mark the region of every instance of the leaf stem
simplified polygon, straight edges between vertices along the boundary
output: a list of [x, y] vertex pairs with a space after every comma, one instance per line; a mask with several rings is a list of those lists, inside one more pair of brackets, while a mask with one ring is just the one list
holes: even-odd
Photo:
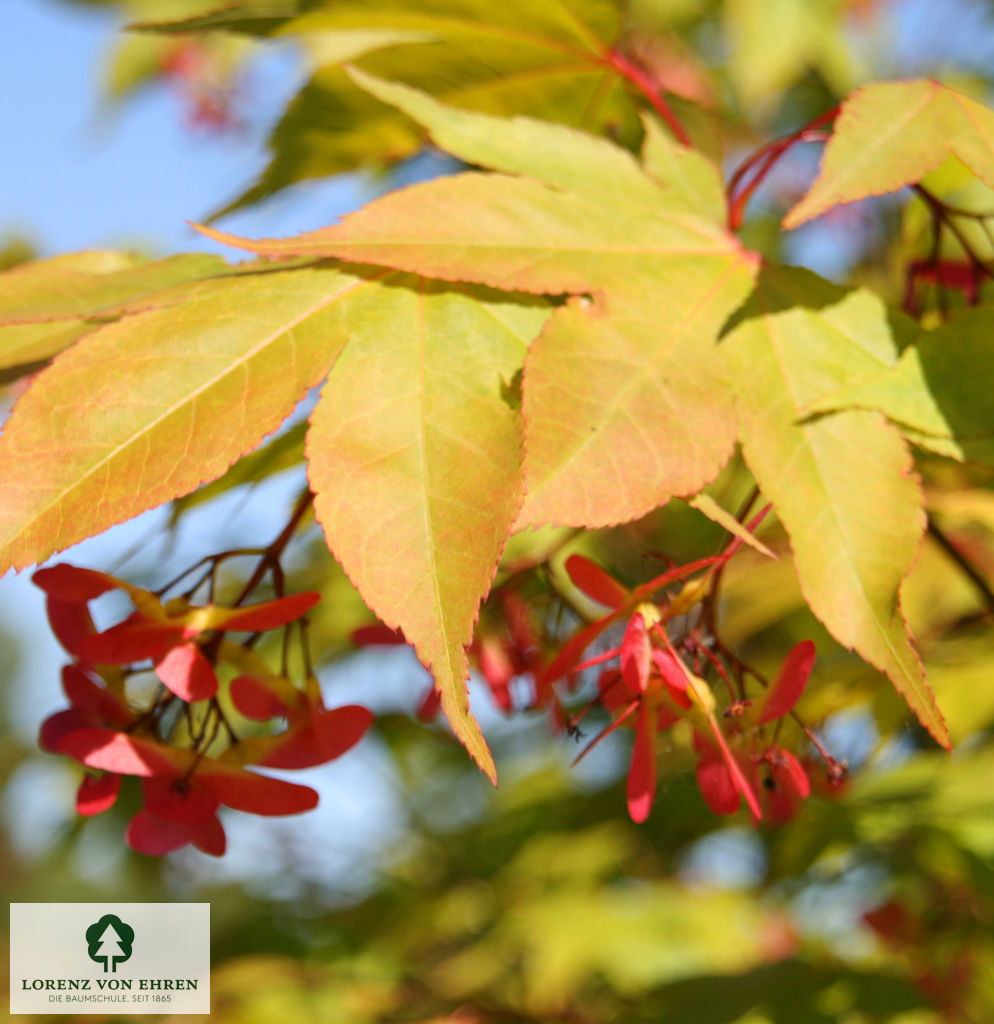
[[967, 298], [970, 305], [975, 305], [980, 301], [979, 292], [979, 283], [984, 278], [994, 279], [994, 268], [977, 254], [955, 219], [958, 216], [978, 220], [987, 234], [986, 215], [970, 213], [949, 205], [920, 184], [915, 184], [913, 188], [926, 204], [933, 218], [933, 229], [935, 237], [931, 262], [933, 266], [938, 266], [939, 234], [943, 226], [949, 230], [961, 247], [972, 269], [972, 278]]
[[663, 119], [680, 143], [691, 149], [693, 144], [688, 134], [672, 109], [666, 101], [658, 84], [642, 66], [612, 47], [606, 52], [604, 60], [607, 64], [635, 86]]
[[[831, 136], [820, 128], [835, 120], [840, 108], [836, 106], [820, 115], [794, 132], [766, 143], [751, 154], [740, 166], [730, 179], [726, 189], [729, 208], [728, 225], [730, 230], [738, 230], [742, 224], [745, 209], [751, 197], [773, 167], [786, 152], [798, 142], [824, 142]], [[736, 191], [749, 174], [756, 171], [737, 196]]]

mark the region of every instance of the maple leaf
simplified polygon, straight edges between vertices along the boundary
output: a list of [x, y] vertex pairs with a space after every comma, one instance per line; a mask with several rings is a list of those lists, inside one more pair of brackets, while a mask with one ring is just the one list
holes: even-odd
[[823, 156], [820, 173], [804, 198], [784, 217], [783, 226], [792, 229], [839, 204], [888, 193], [918, 181], [941, 164], [952, 154], [988, 185], [994, 188], [994, 111], [935, 80], [870, 84], [852, 93], [843, 104]]
[[232, 268], [220, 257], [207, 254], [183, 254], [155, 261], [148, 261], [117, 252], [81, 252], [23, 264], [0, 274], [0, 325], [21, 325], [112, 316], [127, 306], [135, 306], [146, 301], [152, 308], [157, 302], [152, 296], [180, 284], [225, 273]]
[[358, 81], [428, 126], [439, 143], [457, 157], [504, 173], [467, 173], [416, 186], [386, 196], [334, 226], [291, 239], [250, 241], [202, 228], [211, 237], [266, 255], [335, 256], [398, 267], [441, 278], [538, 293], [594, 294], [595, 302], [577, 298], [555, 312], [528, 353], [524, 382], [526, 499], [517, 526], [552, 523], [599, 526], [636, 518], [677, 494], [695, 493], [715, 475], [730, 454], [736, 428], [721, 361], [713, 344], [723, 321], [748, 290], [755, 262], [716, 220], [701, 214], [699, 203], [650, 176], [629, 153], [609, 143], [558, 125], [518, 118], [509, 120], [450, 109], [416, 90], [354, 73]]
[[184, 302], [126, 317], [84, 337], [43, 371], [14, 409], [0, 437], [0, 457], [7, 469], [0, 484], [0, 564], [20, 568], [213, 479], [281, 423], [308, 389], [324, 375], [345, 340], [338, 307], [364, 279], [325, 268], [302, 268], [290, 278], [274, 271], [248, 272], [183, 286]]
[[775, 103], [784, 90], [807, 74], [816, 73], [832, 91], [841, 92], [850, 87], [855, 74], [854, 62], [840, 13], [846, 6], [845, 0], [811, 3], [801, 0], [728, 0], [724, 6], [724, 19], [728, 50], [727, 71], [745, 107], [753, 110], [766, 108]]
[[522, 498], [521, 417], [503, 393], [520, 371], [526, 347], [548, 316], [548, 308], [534, 300], [515, 301], [487, 290], [411, 281], [412, 287], [384, 289], [354, 314], [367, 318], [325, 383], [307, 438], [308, 476], [315, 495], [315, 512], [331, 548], [371, 610], [389, 627], [399, 627], [433, 675], [450, 725], [488, 775], [494, 776], [493, 762], [469, 710], [466, 685], [469, 669], [466, 653], [481, 598], [487, 593]]
[[771, 500], [790, 538], [801, 588], [811, 608], [840, 643], [855, 650], [868, 662], [885, 673], [936, 741], [948, 746], [948, 733], [901, 614], [898, 589], [917, 556], [925, 525], [921, 490], [908, 450], [898, 433], [877, 413], [852, 411], [800, 423], [807, 406], [848, 379], [855, 380], [892, 366], [898, 358], [888, 314], [881, 301], [867, 292], [848, 292], [796, 268], [765, 268], [752, 300], [734, 316], [722, 344], [736, 390], [743, 454], [765, 495]]

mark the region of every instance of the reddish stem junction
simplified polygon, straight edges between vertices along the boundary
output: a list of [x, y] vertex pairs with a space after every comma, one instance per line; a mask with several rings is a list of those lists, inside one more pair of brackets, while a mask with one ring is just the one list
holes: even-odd
[[729, 229], [735, 231], [741, 228], [746, 207], [752, 196], [784, 154], [797, 143], [824, 142], [829, 138], [829, 133], [821, 129], [835, 120], [840, 109], [836, 106], [817, 117], [796, 131], [765, 144], [749, 156], [732, 176], [727, 187], [729, 213], [728, 218]]

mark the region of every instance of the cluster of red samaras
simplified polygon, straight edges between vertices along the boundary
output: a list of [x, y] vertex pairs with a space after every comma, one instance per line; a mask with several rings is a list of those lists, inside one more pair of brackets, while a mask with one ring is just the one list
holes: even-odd
[[[699, 788], [708, 807], [717, 814], [732, 814], [744, 800], [754, 820], [787, 821], [810, 794], [809, 777], [796, 755], [776, 743], [776, 732], [766, 728], [789, 714], [801, 696], [814, 663], [815, 649], [810, 640], [798, 644], [789, 652], [775, 680], [752, 700], [736, 699], [720, 714], [710, 685], [686, 664], [688, 650], [728, 678], [718, 658], [708, 650], [707, 637], [696, 637], [692, 630], [677, 649], [664, 623], [688, 610], [705, 592], [691, 584], [670, 602], [658, 605], [646, 599], [662, 587], [705, 569], [713, 570], [727, 560], [737, 547], [733, 544], [723, 555], [678, 567], [631, 591], [594, 563], [580, 555], [572, 555], [565, 564], [572, 581], [584, 594], [612, 610], [579, 631], [539, 677], [545, 682], [598, 665], [618, 664], [602, 669], [598, 682], [598, 702], [614, 716], [604, 735], [625, 724], [634, 726], [635, 737], [627, 783], [627, 807], [634, 822], [646, 821], [656, 793], [656, 735], [683, 720], [690, 725]], [[625, 624], [620, 645], [581, 663], [580, 656], [598, 635], [615, 622]]]
[[[492, 594], [490, 603], [496, 608], [496, 614], [484, 617], [478, 622], [468, 653], [471, 662], [478, 670], [499, 710], [507, 715], [519, 709], [511, 692], [514, 679], [527, 678], [534, 681], [541, 662], [542, 636], [535, 609], [514, 590], [503, 590]], [[380, 623], [358, 627], [352, 634], [352, 641], [359, 647], [406, 644], [403, 634]], [[425, 689], [417, 710], [418, 720], [426, 722], [434, 720], [441, 710], [441, 694], [433, 684]], [[559, 704], [540, 699], [537, 694], [524, 705], [531, 709], [548, 706], [559, 726], [565, 724], [565, 714]], [[554, 699], [555, 695], [550, 689], [548, 696]]]
[[[709, 684], [688, 667], [684, 653], [695, 644], [695, 636], [685, 637], [684, 652], [678, 651], [664, 626], [666, 620], [686, 612], [698, 596], [689, 583], [690, 595], [658, 606], [649, 600], [663, 588], [700, 572], [717, 569], [740, 547], [737, 537], [723, 554], [679, 566], [634, 589], [628, 589], [585, 556], [574, 555], [566, 560], [566, 571], [579, 590], [611, 611], [576, 631], [552, 658], [545, 657], [541, 632], [528, 606], [512, 591], [496, 595], [504, 631], [480, 623], [469, 654], [498, 707], [507, 713], [512, 710], [510, 682], [518, 677], [532, 686], [525, 707], [548, 710], [555, 726], [566, 729], [580, 718], [568, 716], [552, 684], [564, 676], [574, 680], [581, 670], [618, 661], [601, 672], [597, 702], [614, 717], [602, 736], [622, 726], [634, 726], [635, 736], [627, 788], [628, 808], [633, 821], [644, 822], [650, 813], [656, 789], [656, 735], [683, 720], [690, 724], [699, 787], [710, 810], [720, 814], [733, 814], [744, 800], [755, 821], [785, 822], [794, 816], [811, 789], [807, 771], [795, 754], [776, 743], [775, 725], [791, 712], [802, 693], [814, 663], [815, 648], [808, 640], [791, 649], [776, 679], [752, 700], [736, 699], [720, 714]], [[621, 644], [589, 660], [582, 660], [587, 649], [608, 627], [625, 622]], [[360, 645], [404, 642], [400, 634], [381, 625], [357, 629], [353, 639]], [[432, 717], [438, 710], [437, 693], [427, 692], [418, 717]]]
[[[127, 842], [134, 850], [158, 856], [190, 844], [215, 856], [225, 852], [225, 835], [217, 814], [221, 805], [259, 815], [288, 815], [312, 809], [319, 799], [314, 789], [246, 770], [246, 765], [299, 769], [328, 762], [351, 748], [369, 727], [373, 715], [360, 705], [325, 709], [316, 680], [310, 677], [304, 691], [271, 672], [248, 647], [226, 640], [228, 632], [256, 634], [300, 619], [318, 600], [318, 594], [304, 593], [245, 607], [193, 606], [183, 599], [162, 603], [156, 595], [107, 574], [63, 564], [36, 572], [33, 580], [46, 594], [49, 621], [56, 636], [74, 660], [63, 669], [62, 682], [70, 706], [48, 717], [40, 729], [41, 748], [73, 757], [89, 770], [78, 789], [77, 808], [81, 815], [96, 815], [114, 805], [124, 775], [140, 777], [143, 806], [128, 825]], [[98, 633], [90, 616], [89, 602], [115, 588], [126, 592], [136, 610], [121, 623]], [[137, 709], [127, 697], [125, 683], [132, 674], [153, 670], [161, 685], [152, 701]], [[224, 689], [229, 703], [223, 702], [215, 667], [225, 661], [240, 671]], [[232, 708], [246, 726], [255, 721], [258, 735], [237, 737], [231, 726]], [[280, 732], [271, 731], [276, 719], [286, 723]]]

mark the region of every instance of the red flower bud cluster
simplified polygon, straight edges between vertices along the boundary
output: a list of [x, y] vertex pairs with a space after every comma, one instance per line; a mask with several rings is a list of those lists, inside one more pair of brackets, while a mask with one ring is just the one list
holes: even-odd
[[[155, 856], [190, 845], [217, 856], [225, 851], [225, 835], [217, 813], [221, 805], [260, 815], [295, 814], [315, 807], [319, 798], [313, 789], [247, 770], [248, 764], [280, 768], [305, 768], [335, 759], [358, 742], [373, 719], [364, 707], [324, 708], [316, 680], [310, 677], [303, 691], [270, 670], [248, 647], [227, 642], [227, 632], [255, 633], [283, 626], [301, 618], [320, 598], [314, 593], [299, 594], [245, 607], [193, 606], [182, 598], [163, 604], [156, 595], [107, 574], [63, 564], [37, 571], [33, 580], [47, 595], [48, 616], [55, 635], [74, 660], [63, 669], [62, 682], [69, 706], [45, 719], [38, 739], [43, 749], [71, 756], [95, 774], [86, 774], [77, 793], [77, 811], [89, 817], [114, 805], [124, 775], [139, 777], [144, 806], [128, 825], [127, 842], [135, 850]], [[98, 633], [88, 603], [114, 588], [125, 591], [136, 610], [122, 622]], [[135, 707], [125, 687], [128, 677], [153, 670], [161, 685], [151, 705]], [[251, 722], [286, 721], [281, 731], [237, 738], [225, 705]], [[224, 704], [215, 667], [226, 660], [240, 672], [225, 689], [228, 703]]]

